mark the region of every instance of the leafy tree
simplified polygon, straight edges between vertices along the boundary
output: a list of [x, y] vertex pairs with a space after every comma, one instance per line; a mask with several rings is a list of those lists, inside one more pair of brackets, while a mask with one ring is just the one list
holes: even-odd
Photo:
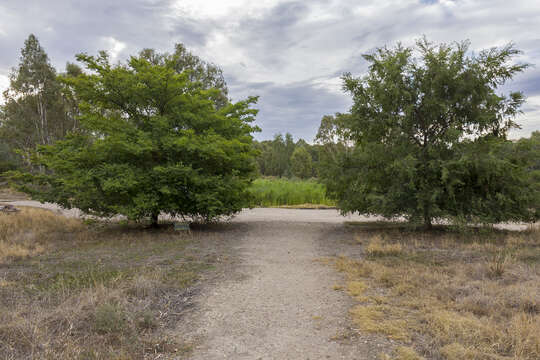
[[158, 215], [164, 213], [173, 216], [194, 216], [209, 220], [222, 215], [230, 215], [240, 210], [248, 202], [247, 189], [253, 175], [255, 150], [251, 133], [259, 129], [251, 125], [257, 111], [250, 108], [256, 98], [229, 104], [217, 109], [214, 100], [219, 89], [203, 89], [189, 78], [190, 72], [177, 73], [174, 59], [166, 59], [159, 63], [152, 63], [145, 57], [132, 57], [127, 63], [111, 66], [107, 54], [103, 52], [98, 56], [78, 55], [77, 59], [84, 64], [88, 72], [75, 77], [65, 77], [63, 81], [73, 89], [80, 102], [80, 119], [82, 131], [68, 135], [65, 140], [40, 147], [31, 160], [36, 164], [44, 167], [46, 171], [42, 174], [12, 173], [10, 178], [24, 191], [41, 201], [53, 202], [67, 208], [78, 208], [87, 213], [100, 216], [125, 215], [131, 219], [151, 218], [153, 225], [157, 225]]
[[172, 66], [178, 74], [185, 72], [187, 73], [189, 81], [200, 86], [204, 89], [218, 89], [219, 91], [213, 94], [213, 99], [217, 107], [221, 108], [228, 104], [228, 88], [221, 69], [216, 65], [205, 61], [193, 54], [182, 44], [180, 43], [175, 45], [175, 50], [173, 54], [165, 53], [161, 54], [152, 49], [144, 49], [140, 52], [140, 56], [146, 59], [156, 65], [162, 65], [167, 62], [172, 64]]
[[308, 178], [312, 176], [312, 159], [310, 154], [304, 146], [301, 146], [296, 148], [292, 154], [290, 161], [291, 163], [291, 170], [292, 174], [302, 179]]
[[339, 139], [342, 148], [334, 153], [337, 166], [332, 173], [325, 176], [329, 190], [338, 198], [341, 211], [382, 215], [386, 217], [405, 216], [413, 221], [423, 222], [429, 229], [434, 218], [449, 218], [492, 223], [502, 221], [532, 221], [535, 215], [534, 191], [523, 177], [525, 163], [504, 156], [507, 131], [517, 126], [514, 119], [524, 101], [522, 93], [513, 91], [506, 96], [499, 94], [500, 86], [528, 65], [511, 63], [512, 58], [520, 52], [511, 45], [482, 51], [476, 55], [468, 55], [469, 43], [443, 44], [436, 46], [423, 39], [417, 42], [416, 50], [399, 45], [392, 49], [382, 48], [363, 56], [370, 64], [367, 76], [356, 78], [349, 74], [344, 74], [344, 88], [352, 95], [353, 104], [349, 113], [326, 119], [321, 125], [320, 135], [328, 143], [333, 138]]

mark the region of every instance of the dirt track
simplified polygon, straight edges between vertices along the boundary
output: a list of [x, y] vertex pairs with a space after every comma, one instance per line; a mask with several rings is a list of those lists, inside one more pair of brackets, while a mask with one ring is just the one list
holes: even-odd
[[242, 226], [244, 234], [232, 244], [234, 253], [238, 254], [239, 264], [235, 270], [236, 275], [224, 277], [224, 281], [203, 291], [196, 306], [197, 310], [185, 321], [192, 326], [192, 336], [201, 340], [193, 354], [193, 359], [376, 359], [382, 345], [379, 341], [335, 340], [351, 334], [348, 311], [352, 304], [349, 296], [341, 291], [333, 290], [333, 286], [344, 282], [341, 277], [329, 266], [317, 261], [323, 257], [338, 255], [347, 245], [347, 239], [352, 239], [343, 225], [334, 223], [318, 223], [278, 221], [259, 221], [251, 220]]

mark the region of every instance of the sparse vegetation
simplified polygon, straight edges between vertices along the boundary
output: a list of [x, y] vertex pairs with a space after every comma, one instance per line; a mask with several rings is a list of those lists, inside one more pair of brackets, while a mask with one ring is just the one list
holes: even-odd
[[23, 208], [17, 215], [0, 214], [0, 353], [2, 358], [13, 359], [36, 358], [65, 359], [128, 359], [159, 358], [176, 358], [190, 351], [193, 344], [177, 335], [172, 337], [173, 330], [180, 324], [183, 310], [190, 303], [190, 291], [202, 272], [212, 268], [216, 258], [201, 251], [200, 238], [209, 241], [218, 236], [212, 231], [178, 234], [167, 228], [156, 230], [145, 230], [138, 226], [113, 224], [94, 221], [89, 225], [78, 219], [70, 219], [42, 209]]
[[394, 227], [385, 228], [359, 227], [356, 236], [359, 243], [364, 245], [365, 258], [360, 260], [341, 257], [334, 259], [334, 266], [347, 276], [347, 291], [358, 302], [350, 311], [354, 324], [360, 331], [379, 334], [395, 341], [402, 346], [395, 349], [386, 349], [381, 359], [519, 359], [530, 360], [540, 358], [540, 256], [540, 230], [529, 230], [524, 232], [490, 231], [471, 231], [467, 233], [453, 233], [444, 229], [425, 233]]
[[252, 202], [253, 206], [266, 207], [289, 206], [311, 208], [317, 205], [333, 206], [335, 202], [326, 196], [325, 186], [313, 180], [302, 180], [269, 178], [255, 180], [249, 190], [253, 198]]

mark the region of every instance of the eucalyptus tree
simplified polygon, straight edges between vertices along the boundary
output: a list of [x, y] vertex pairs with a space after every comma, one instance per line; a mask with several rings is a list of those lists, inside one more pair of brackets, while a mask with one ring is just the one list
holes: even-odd
[[[46, 145], [64, 137], [67, 133], [77, 128], [76, 114], [77, 110], [77, 103], [73, 97], [69, 97], [63, 85], [59, 80], [55, 69], [50, 63], [48, 56], [36, 37], [32, 33], [26, 40], [21, 51], [20, 62], [10, 75], [10, 85], [4, 93], [5, 103], [0, 114], [0, 140], [9, 147], [10, 156], [14, 157], [13, 151], [17, 150], [28, 162], [28, 153], [38, 145]], [[68, 64], [67, 75], [76, 70]]]

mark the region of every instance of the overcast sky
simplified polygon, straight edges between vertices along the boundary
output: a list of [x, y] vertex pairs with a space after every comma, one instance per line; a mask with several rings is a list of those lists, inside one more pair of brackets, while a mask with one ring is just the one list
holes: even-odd
[[[84, 52], [94, 54], [99, 50], [107, 50], [115, 61], [121, 60], [145, 47], [155, 48], [162, 51], [172, 51], [174, 43], [182, 42], [194, 53], [222, 67], [233, 99], [238, 100], [250, 95], [260, 95], [258, 122], [263, 131], [255, 137], [266, 140], [279, 132], [290, 132], [296, 137], [312, 141], [323, 115], [347, 111], [351, 99], [341, 91], [340, 75], [346, 71], [360, 76], [367, 68], [361, 55], [383, 45], [393, 45], [398, 41], [410, 46], [423, 34], [436, 43], [469, 39], [473, 50], [502, 45], [512, 40], [524, 52], [519, 61], [540, 65], [540, 0], [395, 0], [315, 0], [311, 1], [227, 0], [100, 0], [84, 1], [38, 0], [0, 0], [0, 89], [7, 86], [10, 69], [16, 66], [24, 40], [31, 32], [36, 35], [56, 68], [62, 72], [67, 61], [73, 61], [75, 53]], [[507, 89], [524, 91], [528, 99], [523, 109], [525, 114], [518, 119], [523, 128], [513, 132], [512, 137], [525, 136], [540, 128], [540, 67], [534, 66], [514, 80]]]

